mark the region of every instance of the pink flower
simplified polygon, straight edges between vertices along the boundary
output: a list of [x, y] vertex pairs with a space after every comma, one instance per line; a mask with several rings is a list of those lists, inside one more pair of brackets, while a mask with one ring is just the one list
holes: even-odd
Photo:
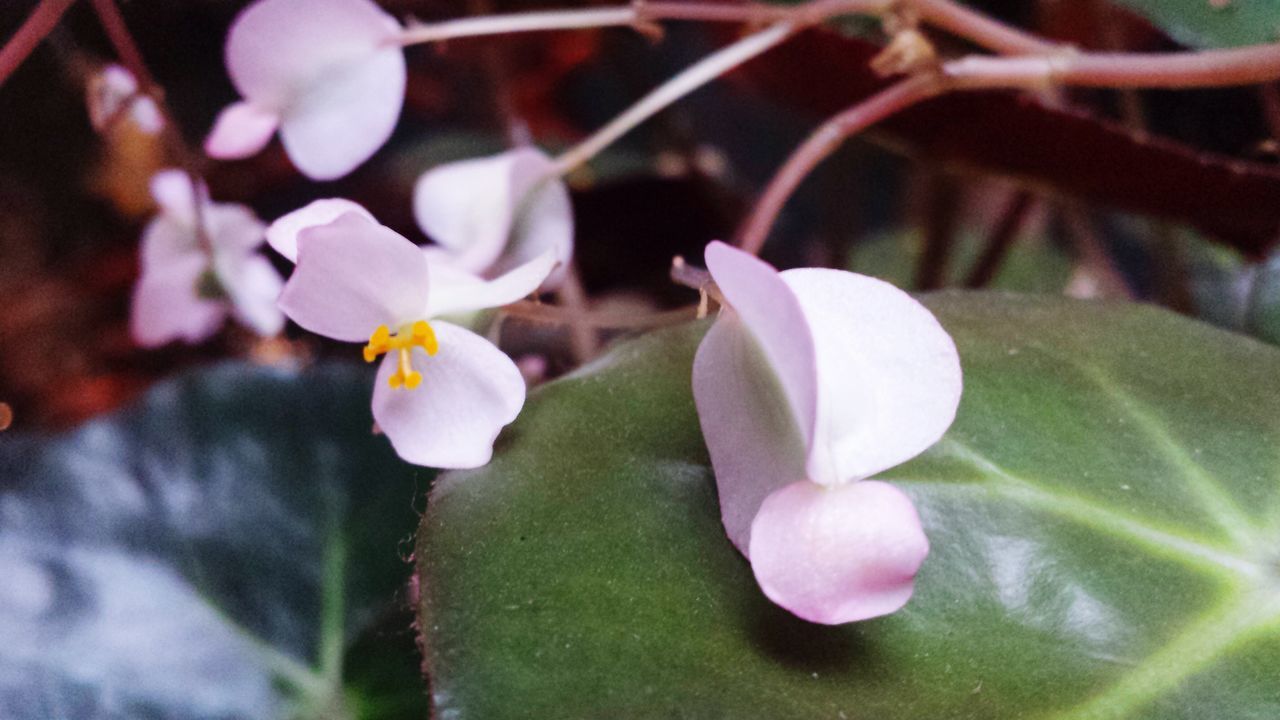
[[716, 475], [724, 525], [731, 540], [748, 557], [761, 588], [770, 599], [806, 620], [834, 625], [894, 613], [912, 596], [915, 574], [928, 552], [928, 543], [911, 500], [891, 485], [866, 479], [911, 459], [937, 441], [953, 421], [962, 388], [960, 364], [953, 342], [929, 311], [907, 294], [882, 281], [844, 271], [821, 269], [778, 271], [750, 255], [716, 241], [706, 248], [707, 266], [728, 303], [698, 349], [693, 370], [693, 387], [701, 425]]
[[161, 210], [144, 231], [140, 251], [141, 273], [132, 297], [131, 332], [136, 342], [145, 347], [155, 347], [176, 340], [197, 344], [218, 331], [229, 313], [263, 337], [280, 333], [285, 319], [275, 304], [283, 283], [273, 267], [256, 249], [263, 243], [264, 225], [246, 206], [209, 202], [205, 188], [200, 187], [199, 215], [207, 236], [203, 241], [198, 233], [195, 195], [189, 176], [183, 171], [170, 169], [156, 174], [151, 181], [151, 191]]
[[226, 46], [226, 64], [233, 83], [245, 99], [223, 109], [205, 143], [206, 153], [215, 158], [244, 158], [260, 151], [278, 129], [286, 151], [303, 174], [320, 181], [346, 175], [385, 144], [396, 124], [403, 102], [406, 78], [405, 60], [398, 39], [402, 31], [400, 24], [369, 0], [260, 0], [244, 10], [231, 25]]
[[435, 266], [418, 246], [377, 222], [363, 209], [347, 200], [318, 201], [279, 220], [269, 231], [275, 247], [296, 258], [297, 266], [280, 297], [279, 306], [293, 321], [312, 332], [342, 341], [365, 343], [363, 355], [369, 363], [382, 356], [372, 400], [373, 416], [401, 458], [416, 464], [442, 468], [473, 468], [488, 463], [497, 434], [518, 415], [525, 398], [525, 382], [513, 361], [482, 337], [438, 317], [505, 305], [534, 292], [556, 265], [555, 256], [548, 252], [490, 281]]
[[569, 194], [551, 159], [534, 147], [522, 147], [489, 157], [444, 164], [421, 175], [414, 191], [414, 212], [420, 228], [438, 244], [424, 249], [431, 259], [473, 274], [485, 276], [497, 275], [551, 250], [560, 265], [543, 285], [549, 291], [560, 284], [572, 255], [574, 226]]
[[125, 117], [145, 134], [155, 135], [163, 129], [164, 119], [153, 99], [141, 93], [137, 80], [128, 70], [118, 64], [109, 64], [89, 80], [87, 92], [87, 101], [91, 125], [100, 132], [107, 129], [120, 118]]

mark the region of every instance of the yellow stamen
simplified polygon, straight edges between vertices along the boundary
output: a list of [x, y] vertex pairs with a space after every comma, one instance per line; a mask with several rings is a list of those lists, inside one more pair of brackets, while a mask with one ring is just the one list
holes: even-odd
[[433, 329], [427, 321], [420, 320], [407, 326], [402, 326], [394, 336], [386, 325], [379, 326], [370, 337], [369, 343], [362, 349], [366, 362], [372, 362], [378, 357], [392, 351], [397, 351], [397, 369], [388, 379], [390, 386], [397, 389], [401, 388], [414, 389], [421, 385], [423, 375], [412, 368], [412, 349], [419, 347], [430, 356], [434, 356], [438, 351], [438, 341]]

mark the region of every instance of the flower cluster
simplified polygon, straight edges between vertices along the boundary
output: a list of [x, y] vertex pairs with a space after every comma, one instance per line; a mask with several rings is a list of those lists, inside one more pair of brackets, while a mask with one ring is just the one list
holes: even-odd
[[[247, 208], [210, 203], [204, 190], [173, 170], [155, 177], [154, 192], [162, 211], [145, 232], [133, 320], [135, 337], [144, 345], [205, 338], [231, 313], [264, 335], [279, 332], [285, 315], [307, 331], [360, 345], [366, 362], [380, 362], [372, 399], [372, 414], [398, 454], [411, 463], [443, 468], [472, 468], [489, 462], [496, 437], [523, 407], [526, 386], [513, 360], [455, 319], [558, 287], [574, 250], [570, 199], [556, 163], [534, 148], [519, 148], [499, 155], [444, 165], [424, 173], [414, 189], [414, 215], [431, 244], [419, 246], [376, 220], [366, 209], [348, 199], [320, 199], [264, 227]], [[706, 265], [724, 300], [722, 311], [701, 342], [692, 367], [693, 394], [716, 478], [725, 533], [748, 560], [765, 595], [798, 616], [819, 623], [845, 623], [893, 613], [907, 602], [929, 545], [911, 498], [886, 481], [869, 479], [919, 454], [942, 436], [955, 416], [963, 384], [954, 342], [925, 307], [888, 283], [848, 272], [818, 269], [778, 271], [751, 255], [716, 241], [706, 248]], [[320, 180], [342, 176], [371, 156], [393, 131], [403, 100], [405, 73], [401, 25], [368, 0], [259, 0], [241, 14], [230, 31], [225, 55], [231, 78], [245, 99], [223, 110], [205, 146], [211, 156], [229, 158], [255, 154], [279, 131], [285, 150], [304, 174]], [[256, 249], [264, 239], [295, 268], [285, 284]]]

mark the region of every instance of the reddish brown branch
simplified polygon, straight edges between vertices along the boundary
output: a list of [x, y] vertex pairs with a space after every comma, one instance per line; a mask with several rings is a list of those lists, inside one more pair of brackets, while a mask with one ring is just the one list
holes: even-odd
[[994, 279], [1013, 244], [1030, 215], [1031, 209], [1035, 206], [1034, 197], [1027, 190], [1019, 190], [1014, 193], [1005, 207], [986, 244], [982, 253], [972, 267], [965, 281], [965, 288], [983, 288]]
[[23, 63], [30, 54], [52, 31], [75, 0], [42, 0], [18, 29], [0, 49], [0, 86]]

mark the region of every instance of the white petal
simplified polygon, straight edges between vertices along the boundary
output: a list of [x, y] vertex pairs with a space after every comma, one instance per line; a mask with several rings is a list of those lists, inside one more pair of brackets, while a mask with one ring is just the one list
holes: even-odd
[[284, 328], [285, 318], [277, 303], [284, 284], [283, 280], [266, 258], [257, 254], [229, 254], [219, 257], [217, 264], [218, 279], [230, 298], [233, 313], [238, 321], [262, 337], [272, 337], [279, 334]]
[[516, 418], [524, 402], [525, 384], [515, 364], [492, 344], [471, 332], [445, 322], [432, 322], [439, 345], [439, 352], [431, 358], [419, 349], [413, 352], [413, 366], [424, 378], [417, 389], [392, 389], [387, 381], [396, 368], [396, 357], [389, 353], [379, 370], [373, 395], [373, 415], [399, 455], [407, 461], [420, 465], [443, 468], [470, 468], [484, 465], [490, 460], [494, 441], [502, 428]]
[[306, 228], [329, 224], [347, 212], [353, 212], [375, 222], [374, 217], [362, 206], [352, 201], [338, 198], [316, 200], [304, 207], [289, 213], [274, 221], [266, 230], [266, 238], [271, 247], [292, 262], [296, 263], [298, 234]]
[[778, 488], [804, 477], [808, 445], [778, 379], [756, 339], [746, 330], [737, 314], [726, 309], [701, 341], [693, 365], [693, 389], [702, 431], [712, 461], [718, 488], [722, 518], [728, 538], [745, 554], [748, 547], [751, 524], [764, 498]]
[[[152, 196], [163, 212], [175, 220], [190, 227], [194, 227], [196, 194], [189, 173], [178, 169], [165, 169], [154, 174], [149, 183]], [[207, 188], [200, 184], [199, 189], [200, 202], [206, 205], [209, 201]]]
[[143, 274], [152, 270], [160, 270], [169, 265], [194, 257], [204, 260], [206, 255], [200, 250], [194, 228], [175, 219], [171, 214], [161, 213], [153, 218], [144, 229], [140, 245], [140, 264]]
[[708, 245], [705, 252], [707, 267], [733, 312], [737, 313], [777, 375], [788, 400], [798, 426], [807, 442], [811, 442], [817, 410], [817, 364], [813, 339], [798, 300], [776, 270], [752, 255], [717, 241]]
[[320, 335], [351, 342], [365, 342], [379, 325], [386, 325], [394, 332], [400, 325], [424, 318], [428, 295], [428, 263], [416, 245], [389, 229], [354, 213], [346, 213], [330, 224], [304, 230], [299, 236], [298, 263], [280, 298], [280, 308], [299, 325]]
[[251, 209], [243, 205], [231, 203], [209, 203], [203, 210], [203, 220], [206, 226], [210, 242], [215, 251], [229, 251], [241, 254], [255, 249], [263, 243], [266, 226]]
[[428, 306], [430, 316], [453, 315], [505, 305], [530, 295], [536, 291], [556, 266], [557, 260], [553, 252], [549, 250], [543, 254], [495, 279], [486, 280], [439, 262], [430, 264], [431, 290]]
[[208, 268], [207, 260], [199, 253], [170, 258], [162, 265], [144, 269], [133, 292], [130, 325], [131, 335], [138, 344], [144, 347], [157, 347], [175, 340], [197, 343], [212, 335], [221, 327], [226, 315], [226, 306], [224, 302], [201, 299], [197, 294], [200, 277]]
[[841, 624], [889, 614], [904, 606], [913, 592], [915, 576], [930, 548], [911, 500], [894, 486], [873, 480], [827, 487], [803, 480], [778, 490], [765, 500], [752, 527], [749, 556], [757, 580], [768, 598], [805, 620], [828, 624]]
[[258, 107], [248, 102], [237, 102], [224, 108], [219, 114], [204, 144], [205, 152], [211, 157], [221, 159], [235, 159], [248, 157], [257, 153], [265, 147], [278, 128], [280, 119], [275, 111]]
[[358, 61], [334, 67], [322, 82], [313, 83], [284, 113], [280, 129], [281, 138], [288, 155], [302, 173], [315, 180], [328, 180], [346, 175], [374, 154], [392, 134], [403, 104], [406, 79], [406, 68], [403, 53], [398, 46], [390, 46], [373, 53]]
[[[844, 271], [821, 269], [802, 269], [783, 272], [781, 276], [797, 297], [814, 340], [818, 367], [818, 422], [809, 462], [810, 478], [820, 482], [837, 482], [869, 477], [915, 456], [938, 440], [953, 421], [962, 390], [961, 368], [953, 341], [929, 311], [903, 291], [883, 281]], [[834, 475], [826, 475], [821, 467], [834, 467]]]
[[414, 211], [420, 227], [448, 253], [452, 264], [474, 273], [502, 272], [530, 261], [551, 250], [563, 269], [572, 255], [573, 223], [568, 191], [554, 171], [554, 162], [536, 148], [520, 148], [494, 156], [446, 164], [429, 171], [419, 178], [414, 193]]
[[382, 47], [402, 30], [396, 20], [368, 0], [259, 0], [242, 11], [233, 22], [228, 33], [225, 58], [229, 74], [240, 93], [263, 109], [280, 111], [292, 106], [296, 97], [306, 92], [313, 84], [326, 82], [335, 69], [350, 62], [358, 62]]

